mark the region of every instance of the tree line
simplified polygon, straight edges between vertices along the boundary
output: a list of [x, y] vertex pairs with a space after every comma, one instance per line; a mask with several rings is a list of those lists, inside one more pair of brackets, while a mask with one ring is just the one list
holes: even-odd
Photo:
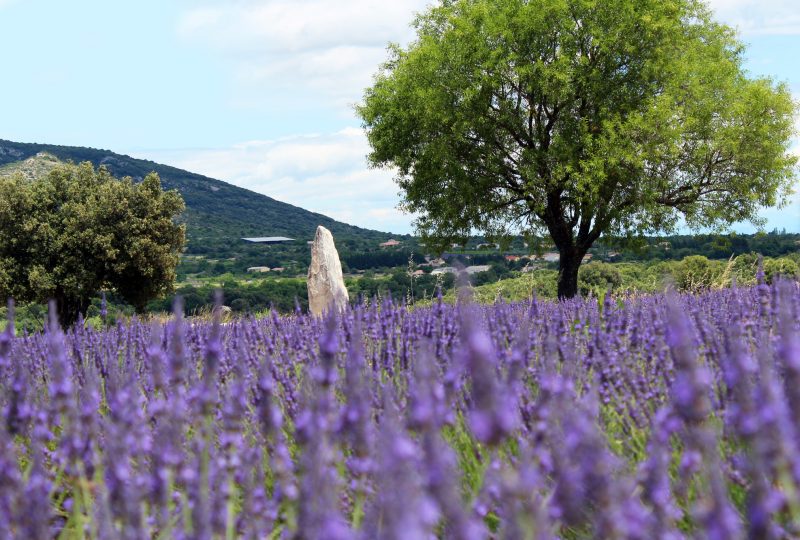
[[18, 302], [46, 303], [54, 299], [60, 323], [65, 326], [74, 323], [81, 313], [85, 315], [92, 299], [102, 290], [112, 290], [139, 313], [143, 313], [149, 301], [172, 291], [175, 283], [175, 269], [185, 241], [185, 226], [176, 222], [185, 206], [177, 191], [163, 191], [158, 174], [149, 174], [139, 183], [128, 177], [118, 180], [103, 167], [96, 169], [88, 163], [59, 165], [42, 178], [28, 180], [18, 174], [0, 179], [0, 299], [13, 298]]

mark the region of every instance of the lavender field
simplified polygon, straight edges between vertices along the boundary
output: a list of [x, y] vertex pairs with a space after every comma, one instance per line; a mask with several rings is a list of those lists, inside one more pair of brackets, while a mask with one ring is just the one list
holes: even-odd
[[356, 307], [337, 318], [315, 319], [301, 314], [222, 324], [174, 319], [165, 325], [131, 322], [99, 331], [78, 326], [65, 334], [54, 326], [46, 333], [14, 338], [9, 326], [0, 343], [0, 538], [301, 538], [305, 539], [384, 538], [610, 538], [792, 538], [800, 535], [800, 287], [792, 281], [743, 289], [727, 289], [694, 296], [650, 296], [628, 299], [453, 306], [442, 303], [412, 311], [390, 302]]

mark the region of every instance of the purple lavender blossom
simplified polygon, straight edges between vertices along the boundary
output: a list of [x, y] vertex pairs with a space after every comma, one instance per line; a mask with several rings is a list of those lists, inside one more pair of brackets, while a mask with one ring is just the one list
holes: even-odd
[[472, 409], [469, 418], [470, 427], [478, 440], [483, 443], [491, 445], [497, 444], [506, 438], [517, 426], [516, 406], [512, 399], [514, 393], [503, 387], [498, 377], [495, 352], [489, 336], [473, 322], [473, 317], [467, 314], [462, 321], [462, 338], [464, 361], [470, 376]]
[[0, 537], [56, 537], [81, 520], [87, 536], [142, 538], [283, 537], [294, 538], [440, 537], [445, 538], [679, 538], [800, 537], [796, 511], [800, 506], [800, 286], [777, 280], [770, 285], [712, 291], [694, 296], [607, 298], [601, 307], [595, 300], [454, 306], [437, 299], [430, 308], [409, 308], [385, 298], [322, 320], [301, 314], [241, 319], [224, 324], [185, 318], [178, 302], [175, 317], [163, 326], [134, 319], [98, 329], [77, 327], [65, 332], [49, 323], [44, 332], [15, 334], [7, 328], [0, 341]]
[[368, 509], [364, 527], [361, 532], [362, 538], [374, 538], [420, 540], [431, 538], [438, 517], [435, 504], [425, 493], [422, 487], [423, 480], [420, 474], [420, 452], [415, 442], [402, 431], [400, 420], [391, 392], [385, 395], [384, 412], [378, 429], [377, 460], [375, 475], [375, 495], [373, 503]]

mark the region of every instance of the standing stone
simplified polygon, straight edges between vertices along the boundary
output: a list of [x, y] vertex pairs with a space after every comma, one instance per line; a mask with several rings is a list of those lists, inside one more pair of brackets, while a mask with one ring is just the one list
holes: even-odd
[[324, 226], [318, 226], [311, 250], [311, 262], [308, 273], [307, 286], [310, 312], [314, 315], [319, 316], [329, 309], [344, 310], [348, 304], [349, 298], [343, 279], [341, 265], [332, 235]]

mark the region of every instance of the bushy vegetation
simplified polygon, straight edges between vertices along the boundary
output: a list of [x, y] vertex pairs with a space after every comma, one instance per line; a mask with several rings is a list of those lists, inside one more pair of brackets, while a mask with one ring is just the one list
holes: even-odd
[[[592, 262], [582, 266], [579, 276], [579, 286], [582, 294], [602, 298], [608, 293], [626, 296], [638, 296], [646, 294], [661, 293], [670, 288], [686, 293], [700, 293], [710, 290], [717, 290], [733, 286], [752, 286], [757, 283], [759, 272], [759, 257], [754, 254], [748, 254], [726, 261], [710, 260], [701, 256], [692, 256], [680, 261], [653, 261], [646, 263], [612, 263]], [[490, 303], [500, 298], [509, 301], [520, 301], [533, 297], [554, 299], [557, 295], [557, 269], [542, 268], [534, 271], [473, 288], [472, 293], [478, 302]], [[765, 283], [771, 284], [778, 276], [792, 280], [800, 279], [800, 268], [797, 254], [790, 257], [762, 259], [762, 269]], [[455, 301], [457, 297], [456, 291], [452, 289], [443, 294], [446, 301]]]
[[622, 276], [619, 270], [616, 269], [614, 265], [602, 262], [592, 262], [581, 267], [578, 274], [579, 286], [579, 290], [582, 295], [604, 293], [607, 291], [619, 288], [622, 284]]
[[151, 173], [139, 183], [130, 178], [116, 179], [103, 167], [96, 169], [87, 161], [80, 165], [56, 164], [45, 176], [31, 179], [18, 175], [0, 177], [0, 299], [13, 297], [21, 301], [40, 303], [55, 300], [60, 321], [64, 324], [72, 324], [80, 314], [85, 314], [93, 296], [103, 289], [111, 289], [141, 313], [149, 300], [172, 291], [175, 279], [175, 269], [185, 242], [185, 227], [174, 222], [185, 206], [177, 191], [163, 191], [157, 174]]
[[608, 257], [608, 253], [614, 253], [613, 260], [618, 261], [669, 260], [680, 260], [691, 255], [703, 255], [711, 259], [724, 259], [750, 253], [759, 253], [767, 257], [780, 257], [800, 251], [800, 234], [774, 230], [772, 231], [753, 234], [703, 234], [648, 237], [624, 241], [602, 240], [593, 252], [600, 256]]
[[[210, 312], [214, 304], [216, 292], [222, 290], [226, 303], [231, 309], [240, 314], [254, 313], [273, 309], [285, 314], [298, 310], [305, 312], [308, 308], [307, 287], [304, 279], [294, 278], [279, 278], [274, 279], [261, 280], [253, 284], [242, 283], [232, 279], [197, 287], [186, 285], [178, 288], [176, 294], [181, 296], [186, 315], [194, 315], [204, 312]], [[149, 304], [150, 311], [166, 313], [171, 310], [173, 297], [169, 297]]]

